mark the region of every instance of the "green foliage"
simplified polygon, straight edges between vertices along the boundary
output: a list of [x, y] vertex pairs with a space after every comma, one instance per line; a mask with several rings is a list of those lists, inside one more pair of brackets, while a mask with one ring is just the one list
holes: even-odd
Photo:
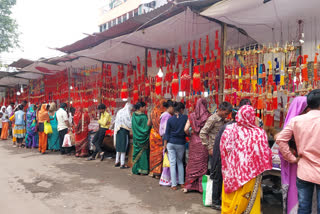
[[6, 52], [13, 48], [18, 47], [19, 47], [19, 43], [18, 38], [19, 34], [18, 33], [18, 27], [15, 20], [11, 17], [12, 11], [11, 12], [12, 7], [16, 4], [16, 0], [0, 0], [0, 53], [2, 52]]

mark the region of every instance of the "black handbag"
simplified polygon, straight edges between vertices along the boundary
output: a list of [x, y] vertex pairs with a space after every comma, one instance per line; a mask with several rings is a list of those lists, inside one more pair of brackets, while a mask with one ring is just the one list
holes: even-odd
[[38, 132], [44, 132], [44, 123], [40, 123], [39, 121]]

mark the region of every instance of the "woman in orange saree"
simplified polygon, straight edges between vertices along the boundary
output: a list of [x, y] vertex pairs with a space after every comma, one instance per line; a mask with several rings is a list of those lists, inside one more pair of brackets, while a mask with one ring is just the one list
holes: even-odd
[[150, 135], [150, 165], [150, 174], [148, 175], [158, 178], [160, 178], [162, 171], [163, 151], [163, 144], [162, 139], [159, 133], [160, 121], [161, 114], [166, 110], [163, 105], [164, 102], [165, 104], [165, 100], [164, 99], [159, 101], [159, 102], [152, 111], [151, 113], [152, 127]]

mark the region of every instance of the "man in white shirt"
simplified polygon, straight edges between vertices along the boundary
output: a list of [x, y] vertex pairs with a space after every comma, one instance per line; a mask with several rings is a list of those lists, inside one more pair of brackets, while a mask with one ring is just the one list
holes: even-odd
[[63, 155], [70, 152], [68, 149], [62, 147], [63, 141], [65, 136], [68, 132], [68, 130], [70, 127], [67, 111], [67, 105], [66, 103], [62, 103], [60, 106], [60, 108], [56, 113], [57, 120], [58, 122], [58, 127], [59, 137], [60, 149], [61, 155]]

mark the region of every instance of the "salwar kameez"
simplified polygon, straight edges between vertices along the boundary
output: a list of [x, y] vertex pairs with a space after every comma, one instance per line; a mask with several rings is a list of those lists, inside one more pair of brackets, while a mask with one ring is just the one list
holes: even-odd
[[[48, 137], [48, 136], [44, 131], [40, 130], [39, 133], [39, 150], [43, 155], [47, 149]], [[47, 104], [42, 104], [41, 109], [39, 112], [39, 123], [41, 123], [50, 122], [50, 118], [47, 109]]]
[[47, 149], [47, 141], [48, 135], [43, 132], [39, 132], [39, 150], [41, 153], [45, 153], [45, 152]]

